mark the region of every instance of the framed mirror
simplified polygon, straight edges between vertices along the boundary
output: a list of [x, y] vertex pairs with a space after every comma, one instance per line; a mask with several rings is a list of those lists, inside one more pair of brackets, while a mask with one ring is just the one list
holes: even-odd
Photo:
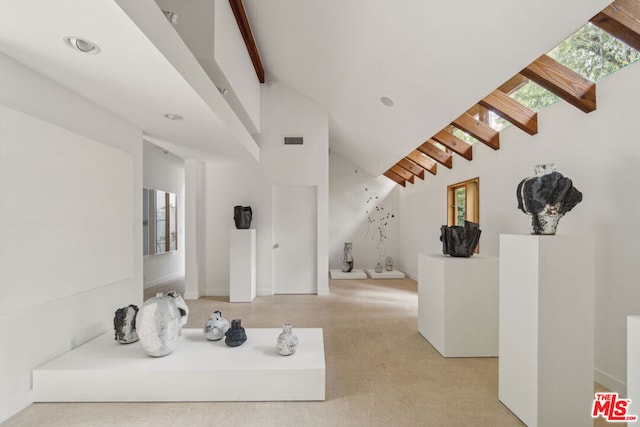
[[143, 189], [143, 219], [144, 255], [159, 254], [173, 251], [178, 249], [177, 216], [177, 197], [175, 193], [166, 192], [161, 190], [147, 189]]

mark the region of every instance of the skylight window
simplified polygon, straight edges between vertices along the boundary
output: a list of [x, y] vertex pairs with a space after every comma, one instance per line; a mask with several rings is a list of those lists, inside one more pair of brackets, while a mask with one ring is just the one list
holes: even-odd
[[509, 95], [511, 97], [523, 105], [536, 112], [538, 112], [560, 100], [560, 98], [551, 92], [531, 81], [530, 81]]
[[588, 23], [548, 53], [548, 55], [560, 63], [573, 70], [591, 81], [596, 82], [633, 63], [640, 59], [640, 53], [634, 49], [592, 24]]

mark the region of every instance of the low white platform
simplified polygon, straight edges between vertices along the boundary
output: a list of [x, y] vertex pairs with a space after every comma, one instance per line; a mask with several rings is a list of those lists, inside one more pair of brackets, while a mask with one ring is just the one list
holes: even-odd
[[33, 370], [33, 393], [35, 402], [138, 402], [161, 401], [289, 401], [306, 400], [321, 401], [325, 399], [325, 366], [322, 328], [293, 328], [300, 341], [297, 350], [292, 356], [279, 356], [275, 346], [281, 328], [247, 328], [248, 341], [238, 347], [228, 347], [223, 341], [208, 341], [204, 337], [201, 329], [183, 329], [176, 351], [164, 357], [154, 358], [147, 355], [139, 342], [126, 345], [115, 343], [112, 332], [106, 333], [83, 345]]
[[469, 258], [452, 257], [439, 254], [418, 254], [418, 331], [445, 357], [494, 357], [498, 355], [499, 271], [499, 258], [491, 256], [475, 255]]
[[405, 273], [398, 270], [394, 270], [388, 271], [384, 270], [378, 274], [374, 269], [366, 269], [366, 274], [373, 279], [400, 279], [405, 278]]
[[331, 269], [330, 272], [331, 279], [342, 279], [340, 280], [349, 279], [366, 279], [367, 277], [366, 273], [360, 269], [354, 269], [350, 272], [343, 272], [338, 269]]

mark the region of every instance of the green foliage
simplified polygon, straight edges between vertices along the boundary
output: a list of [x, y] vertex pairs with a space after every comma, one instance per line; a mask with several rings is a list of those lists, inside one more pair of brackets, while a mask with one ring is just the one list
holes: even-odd
[[456, 204], [456, 225], [463, 225], [466, 217], [466, 187], [462, 187], [455, 190]]
[[[548, 53], [550, 57], [588, 79], [595, 82], [640, 59], [640, 53], [597, 27], [589, 23], [580, 29]], [[530, 82], [511, 94], [510, 96], [533, 111], [537, 112], [558, 101], [558, 97], [535, 83]]]
[[609, 75], [640, 59], [640, 53], [597, 27], [589, 23], [583, 27], [547, 54], [552, 58], [590, 80], [596, 82]]
[[560, 100], [556, 95], [531, 81], [530, 81], [522, 87], [511, 94], [511, 97], [532, 110], [537, 112]]
[[477, 140], [469, 134], [459, 129], [455, 128], [454, 127], [453, 134], [454, 135], [471, 145], [478, 141]]

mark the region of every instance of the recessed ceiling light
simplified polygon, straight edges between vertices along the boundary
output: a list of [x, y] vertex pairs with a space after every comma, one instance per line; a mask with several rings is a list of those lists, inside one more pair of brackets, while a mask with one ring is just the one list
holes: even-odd
[[63, 40], [68, 46], [80, 52], [87, 54], [98, 54], [102, 51], [96, 44], [86, 39], [75, 36], [66, 36]]
[[180, 115], [171, 113], [168, 113], [164, 115], [164, 117], [170, 120], [177, 121], [177, 120], [181, 120], [184, 118]]
[[394, 102], [389, 98], [385, 96], [384, 96], [380, 98], [381, 103], [388, 107], [392, 107], [394, 104]]

